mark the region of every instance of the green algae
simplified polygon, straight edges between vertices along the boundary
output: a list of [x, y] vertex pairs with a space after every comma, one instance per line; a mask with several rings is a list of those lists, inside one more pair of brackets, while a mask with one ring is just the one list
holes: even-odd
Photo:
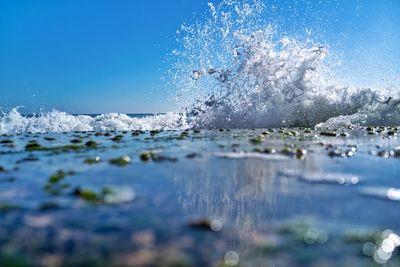
[[94, 149], [98, 146], [96, 142], [92, 141], [88, 141], [83, 145], [74, 145], [76, 144], [51, 147], [47, 147], [43, 146], [36, 141], [34, 140], [28, 142], [28, 143], [25, 147], [25, 151], [30, 152], [40, 151], [45, 152], [61, 153], [70, 152], [78, 152], [82, 150], [90, 149]]
[[[114, 190], [113, 188], [109, 187], [104, 187], [98, 192], [95, 191], [87, 188], [84, 188], [76, 187], [72, 194], [80, 199], [93, 204], [118, 204], [118, 202], [116, 196], [118, 194], [118, 190]], [[134, 198], [130, 199], [129, 200], [129, 201], [133, 199]]]
[[75, 175], [75, 172], [71, 171], [64, 172], [66, 171], [60, 170], [59, 170], [54, 174], [49, 177], [45, 185], [44, 184], [44, 189], [48, 194], [53, 195], [58, 195], [62, 194], [65, 190], [70, 188], [70, 185], [67, 183], [61, 183], [67, 176], [71, 175]]
[[94, 158], [89, 158], [84, 160], [84, 163], [88, 165], [91, 165], [100, 163], [101, 161], [100, 157], [96, 157]]
[[128, 156], [122, 156], [124, 157], [113, 158], [115, 159], [110, 159], [109, 162], [110, 164], [122, 167], [127, 165], [131, 162], [131, 158]]
[[58, 171], [56, 171], [58, 172], [54, 174], [49, 177], [48, 182], [48, 183], [52, 184], [57, 183], [64, 179], [65, 178], [67, 174], [64, 171], [60, 170]]
[[102, 200], [101, 194], [95, 192], [89, 189], [76, 188], [73, 193], [73, 195], [74, 195], [85, 201], [93, 203], [100, 203]]
[[38, 143], [34, 140], [33, 140], [29, 142], [28, 143], [25, 147], [25, 150], [28, 151], [42, 151], [46, 149], [43, 147]]

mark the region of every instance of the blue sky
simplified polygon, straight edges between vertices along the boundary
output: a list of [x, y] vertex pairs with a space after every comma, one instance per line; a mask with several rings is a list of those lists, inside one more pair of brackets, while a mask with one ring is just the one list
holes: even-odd
[[[167, 67], [163, 62], [165, 55], [175, 47], [175, 32], [183, 22], [192, 20], [194, 13], [203, 14], [207, 9], [207, 1], [199, 0], [124, 0], [113, 1], [67, 0], [0, 0], [0, 107], [4, 109], [16, 106], [24, 106], [24, 112], [38, 111], [42, 108], [46, 110], [54, 108], [74, 113], [137, 112], [162, 112], [176, 109], [175, 105], [168, 100], [160, 78]], [[275, 13], [271, 12], [271, 20], [275, 21], [282, 30], [292, 34], [303, 32], [305, 27], [312, 28], [322, 40], [330, 43], [348, 62], [353, 68], [351, 73], [360, 84], [377, 83], [386, 76], [399, 76], [400, 62], [400, 0], [340, 0], [336, 1], [298, 0], [271, 0], [278, 8]]]

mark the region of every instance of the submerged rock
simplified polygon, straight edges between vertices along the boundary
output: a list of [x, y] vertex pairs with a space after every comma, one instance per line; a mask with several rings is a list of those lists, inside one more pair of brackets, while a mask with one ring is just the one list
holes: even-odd
[[208, 219], [202, 218], [204, 219], [200, 219], [194, 220], [189, 222], [187, 226], [193, 228], [207, 230], [211, 230], [211, 223]]
[[337, 135], [337, 133], [333, 131], [324, 131], [319, 133], [321, 134], [319, 135], [323, 136], [332, 137], [336, 137]]
[[117, 135], [112, 138], [110, 139], [115, 142], [120, 142], [123, 138], [125, 136], [121, 135]]
[[128, 165], [131, 161], [131, 158], [128, 156], [125, 156], [117, 158], [114, 159], [110, 159], [109, 162], [110, 164], [118, 166], [124, 166]]
[[186, 226], [194, 229], [205, 230], [214, 232], [218, 232], [222, 230], [222, 224], [220, 220], [211, 220], [204, 218], [200, 218], [202, 219], [198, 219], [190, 221]]
[[90, 165], [96, 164], [101, 162], [101, 161], [100, 157], [96, 157], [94, 158], [89, 158], [84, 160], [84, 163]]
[[34, 140], [33, 140], [29, 142], [28, 143], [25, 147], [25, 150], [28, 151], [39, 151], [44, 149], [44, 147], [43, 147], [38, 143]]
[[133, 201], [136, 195], [133, 189], [126, 187], [104, 187], [100, 192], [96, 192], [92, 190], [88, 189], [83, 189], [78, 187], [74, 190], [73, 195], [74, 195], [85, 201], [96, 204], [119, 204]]
[[82, 140], [80, 139], [73, 139], [69, 142], [75, 144], [82, 143]]
[[96, 142], [92, 141], [89, 141], [85, 143], [85, 146], [91, 148], [97, 148], [98, 144]]
[[296, 157], [300, 159], [304, 158], [307, 154], [307, 150], [303, 148], [298, 148], [296, 151]]
[[139, 157], [142, 161], [147, 162], [151, 160], [156, 162], [163, 161], [173, 161], [171, 162], [177, 161], [177, 158], [173, 157], [171, 157], [160, 155], [157, 153], [150, 151], [145, 151], [147, 152], [142, 152]]

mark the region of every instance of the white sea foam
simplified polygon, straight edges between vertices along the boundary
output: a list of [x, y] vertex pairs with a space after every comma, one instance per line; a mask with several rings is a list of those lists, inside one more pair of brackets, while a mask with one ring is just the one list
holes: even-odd
[[257, 159], [273, 161], [282, 161], [289, 160], [290, 158], [286, 156], [279, 154], [267, 154], [252, 152], [218, 152], [220, 153], [215, 153], [215, 156], [223, 158], [232, 159]]
[[84, 131], [98, 131], [121, 130], [145, 130], [162, 129], [166, 130], [179, 129], [185, 129], [190, 127], [186, 120], [186, 116], [176, 113], [169, 113], [141, 118], [133, 118], [124, 114], [112, 113], [99, 115], [94, 117], [83, 115], [71, 115], [64, 112], [53, 111], [34, 116], [27, 117], [20, 114], [16, 107], [8, 113], [3, 114], [0, 118], [0, 133], [3, 134], [32, 132], [32, 133], [55, 132]]
[[392, 188], [374, 187], [368, 187], [361, 190], [361, 194], [368, 196], [375, 197], [383, 199], [385, 199], [393, 201], [400, 201], [400, 189], [398, 188]]
[[360, 180], [357, 176], [345, 174], [333, 173], [303, 173], [298, 171], [292, 170], [288, 170], [284, 171], [280, 171], [279, 175], [285, 177], [291, 177], [299, 179], [301, 181], [312, 183], [326, 183], [331, 184], [350, 185], [354, 185], [359, 184]]

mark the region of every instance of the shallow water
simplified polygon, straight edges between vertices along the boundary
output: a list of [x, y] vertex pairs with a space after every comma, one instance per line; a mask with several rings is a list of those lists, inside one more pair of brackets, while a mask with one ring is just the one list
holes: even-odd
[[343, 129], [326, 131], [310, 129], [204, 130], [137, 132], [76, 132], [9, 135], [0, 137], [0, 165], [4, 170], [0, 172], [0, 222], [1, 266], [371, 266], [385, 263], [389, 266], [400, 266], [398, 251], [400, 227], [397, 213], [400, 197], [398, 177], [400, 155], [397, 127], [367, 129], [359, 127], [355, 129]]

